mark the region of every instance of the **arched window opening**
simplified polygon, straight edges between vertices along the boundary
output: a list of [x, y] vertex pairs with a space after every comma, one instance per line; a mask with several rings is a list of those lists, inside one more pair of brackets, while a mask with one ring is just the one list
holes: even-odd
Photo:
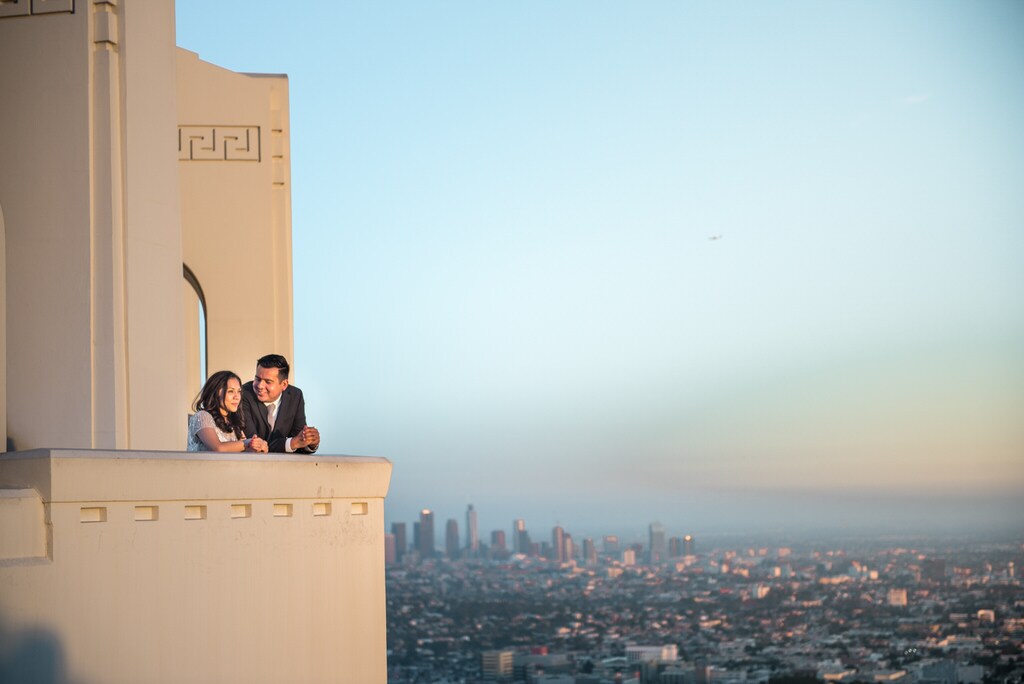
[[0, 422], [0, 452], [13, 450], [13, 445], [8, 443], [7, 434], [7, 416], [6, 401], [7, 393], [6, 380], [7, 376], [6, 369], [7, 358], [6, 339], [6, 231], [2, 206], [0, 206], [0, 370], [4, 371], [0, 376]]
[[195, 275], [187, 265], [183, 264], [183, 272], [185, 283], [184, 303], [185, 307], [184, 329], [188, 386], [191, 397], [196, 397], [207, 377], [207, 327], [205, 295], [199, 282]]

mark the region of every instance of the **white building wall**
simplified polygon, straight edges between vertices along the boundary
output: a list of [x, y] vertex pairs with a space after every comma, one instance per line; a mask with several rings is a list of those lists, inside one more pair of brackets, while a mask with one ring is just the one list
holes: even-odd
[[384, 577], [383, 504], [392, 466], [386, 459], [276, 455], [252, 460], [243, 455], [40, 450], [0, 456], [0, 627], [6, 642], [0, 661], [0, 681], [29, 681], [28, 672], [67, 672], [62, 681], [138, 684], [323, 682], [365, 684], [386, 682], [386, 611]]
[[[0, 109], [0, 201], [5, 218], [6, 346], [7, 435], [18, 449], [41, 445], [88, 446], [92, 444], [91, 406], [94, 372], [91, 351], [91, 239], [89, 94], [90, 80], [89, 22], [86, 13], [0, 17], [0, 89], [4, 104]], [[48, 391], [47, 411], [40, 411], [43, 388], [61, 387], [61, 392]]]
[[[292, 310], [292, 275], [288, 79], [282, 75], [239, 74], [203, 61], [196, 53], [177, 49], [178, 169], [180, 179], [184, 261], [198, 279], [206, 298], [208, 371], [233, 370], [246, 380], [254, 375], [256, 359], [268, 353], [279, 353], [293, 361]], [[300, 364], [294, 364], [292, 379], [301, 385]]]
[[126, 327], [128, 370], [127, 383], [129, 434], [129, 449], [181, 449], [184, 418], [189, 401], [185, 381], [185, 352], [180, 333], [184, 326], [182, 303], [182, 231], [176, 150], [176, 107], [175, 14], [173, 1], [135, 0], [121, 3], [124, 23], [123, 78], [125, 84], [124, 111], [125, 204], [125, 257]]
[[[45, 3], [46, 8], [73, 7], [75, 11], [0, 17], [0, 88], [5, 106], [0, 109], [0, 196], [5, 226], [6, 333], [7, 433], [15, 449], [45, 447], [180, 449], [184, 410], [184, 354], [181, 338], [181, 240], [174, 147], [174, 18], [171, 0], [124, 0], [120, 2]], [[19, 8], [40, 9], [44, 3], [19, 3]]]
[[[53, 680], [83, 682], [386, 682], [383, 505], [392, 466], [384, 459], [175, 453], [185, 439], [190, 380], [186, 372], [186, 339], [195, 339], [194, 319], [186, 326], [182, 263], [191, 265], [207, 294], [211, 370], [230, 367], [246, 378], [258, 356], [272, 351], [293, 356], [287, 78], [232, 74], [175, 48], [173, 0], [24, 0], [0, 4], [0, 357], [0, 402], [11, 450], [0, 461], [0, 681]], [[241, 159], [186, 160], [178, 148], [179, 132], [224, 125], [258, 134]]]

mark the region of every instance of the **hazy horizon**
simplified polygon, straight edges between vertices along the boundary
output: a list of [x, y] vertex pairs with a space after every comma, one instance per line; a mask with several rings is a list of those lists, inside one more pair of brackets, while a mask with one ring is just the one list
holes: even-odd
[[307, 414], [323, 435], [322, 453], [386, 456], [395, 463], [386, 521], [410, 521], [425, 506], [461, 521], [466, 503], [477, 504], [482, 535], [522, 517], [545, 538], [556, 520], [569, 529], [643, 529], [652, 519], [700, 530], [1024, 527], [1024, 288], [1024, 5], [1015, 2], [541, 3], [309, 3], [285, 13], [277, 3], [177, 0], [178, 44], [227, 69], [289, 74], [292, 167], [295, 381], [306, 393]]
[[[639, 541], [646, 541], [648, 523], [659, 522], [664, 526], [667, 536], [723, 537], [744, 536], [768, 540], [845, 538], [863, 536], [925, 537], [935, 539], [968, 537], [975, 538], [1021, 538], [1022, 522], [1020, 517], [1007, 516], [1005, 511], [1019, 508], [1019, 501], [1004, 497], [993, 501], [910, 501], [900, 498], [881, 498], [877, 496], [849, 496], [839, 501], [828, 501], [819, 496], [798, 496], [784, 502], [769, 494], [747, 492], [748, 499], [737, 504], [738, 512], [732, 515], [702, 513], [700, 501], [692, 508], [679, 504], [607, 506], [597, 502], [571, 502], [560, 507], [517, 509], [514, 503], [472, 502], [477, 513], [479, 540], [489, 545], [491, 531], [501, 529], [509, 540], [514, 519], [523, 518], [533, 541], [550, 541], [552, 527], [560, 524], [578, 543], [587, 536], [599, 541], [601, 535], [612, 534]], [[422, 508], [429, 508], [434, 514], [435, 535], [438, 549], [444, 549], [445, 522], [452, 517], [458, 522], [460, 539], [464, 545], [466, 537], [466, 505], [443, 504], [400, 510], [389, 497], [385, 505], [387, 532], [393, 522], [405, 522], [409, 536]], [[754, 517], [745, 510], [749, 505], [762, 513]]]

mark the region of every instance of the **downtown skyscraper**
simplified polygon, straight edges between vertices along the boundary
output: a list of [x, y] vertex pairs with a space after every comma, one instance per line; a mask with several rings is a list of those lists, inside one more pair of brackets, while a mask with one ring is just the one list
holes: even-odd
[[664, 527], [658, 522], [654, 522], [649, 525], [649, 534], [648, 559], [650, 563], [656, 563], [663, 562], [666, 558], [666, 536]]
[[434, 557], [435, 553], [434, 516], [433, 512], [428, 509], [423, 509], [420, 514], [418, 544], [418, 548], [421, 558], [425, 559]]
[[401, 562], [407, 550], [407, 541], [406, 526], [404, 522], [394, 522], [391, 527], [391, 532], [395, 540], [395, 554], [397, 562]]
[[458, 524], [456, 519], [450, 517], [446, 524], [445, 549], [446, 557], [453, 560], [458, 558], [460, 554]]
[[561, 563], [566, 561], [565, 544], [565, 534], [562, 526], [555, 526], [552, 531], [552, 556], [551, 560]]
[[528, 549], [523, 549], [523, 541], [526, 535], [525, 520], [523, 519], [515, 519], [513, 524], [512, 537], [513, 551], [517, 553], [525, 553]]
[[477, 513], [473, 505], [469, 503], [466, 514], [466, 549], [469, 557], [476, 557], [479, 553], [479, 539], [477, 517]]

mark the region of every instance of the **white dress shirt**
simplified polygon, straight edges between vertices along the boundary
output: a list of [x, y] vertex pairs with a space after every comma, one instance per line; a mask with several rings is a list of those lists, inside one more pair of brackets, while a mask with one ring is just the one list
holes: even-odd
[[[273, 411], [267, 411], [268, 422], [270, 423], [271, 432], [273, 431], [283, 394], [283, 391], [274, 402], [267, 402], [263, 404], [265, 408], [269, 409], [273, 406]], [[294, 454], [295, 450], [292, 446], [292, 437], [287, 437], [285, 444], [285, 452]]]

